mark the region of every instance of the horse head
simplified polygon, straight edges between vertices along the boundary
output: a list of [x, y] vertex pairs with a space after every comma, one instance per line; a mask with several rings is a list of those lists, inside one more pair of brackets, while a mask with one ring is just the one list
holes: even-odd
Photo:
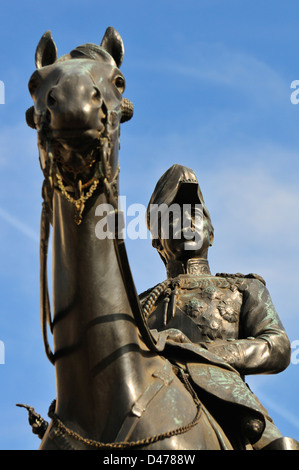
[[124, 55], [123, 41], [114, 28], [108, 27], [100, 45], [86, 43], [58, 59], [56, 45], [49, 30], [43, 35], [36, 49], [35, 58], [36, 69], [29, 81], [28, 85], [34, 104], [26, 113], [27, 124], [37, 130], [41, 168], [47, 180], [53, 183], [54, 171], [59, 175], [58, 183], [71, 187], [73, 194], [82, 192], [82, 186], [89, 189], [88, 182], [102, 177], [111, 184], [116, 179], [118, 167], [119, 134], [120, 124], [130, 119], [133, 114], [133, 104], [123, 97], [125, 86], [125, 79], [119, 68], [122, 63]]

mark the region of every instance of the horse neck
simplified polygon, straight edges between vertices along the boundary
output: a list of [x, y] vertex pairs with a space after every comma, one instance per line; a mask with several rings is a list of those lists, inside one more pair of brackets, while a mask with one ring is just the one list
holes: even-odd
[[145, 388], [149, 372], [145, 367], [144, 356], [150, 355], [140, 339], [127, 298], [117, 260], [113, 240], [107, 238], [102, 240], [96, 237], [95, 230], [96, 221], [95, 208], [106, 200], [103, 194], [96, 198], [84, 215], [81, 225], [76, 225], [74, 221], [74, 207], [56, 190], [53, 199], [53, 340], [54, 344], [57, 391], [57, 400], [56, 411], [65, 422], [71, 423], [76, 422], [80, 429], [99, 440], [104, 433], [106, 438], [114, 438], [113, 431], [120, 426], [116, 421], [123, 419], [130, 407]]

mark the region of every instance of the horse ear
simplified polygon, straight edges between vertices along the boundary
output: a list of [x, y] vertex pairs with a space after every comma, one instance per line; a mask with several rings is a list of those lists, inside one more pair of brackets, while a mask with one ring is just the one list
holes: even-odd
[[124, 47], [122, 39], [118, 32], [112, 27], [108, 27], [105, 33], [100, 46], [104, 49], [112, 56], [116, 63], [117, 67], [121, 66], [124, 56]]
[[35, 64], [38, 69], [45, 66], [49, 65], [55, 62], [57, 58], [57, 50], [56, 45], [53, 39], [50, 31], [46, 31], [40, 40], [36, 49], [35, 58]]

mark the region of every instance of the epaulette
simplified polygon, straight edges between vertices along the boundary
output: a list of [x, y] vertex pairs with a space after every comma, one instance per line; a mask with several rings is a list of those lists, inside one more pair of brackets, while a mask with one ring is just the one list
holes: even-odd
[[222, 273], [216, 273], [215, 276], [220, 277], [238, 278], [251, 279], [256, 279], [263, 283], [266, 287], [266, 282], [263, 278], [263, 277], [259, 275], [254, 273], [250, 273], [246, 275], [239, 273], [234, 274]]

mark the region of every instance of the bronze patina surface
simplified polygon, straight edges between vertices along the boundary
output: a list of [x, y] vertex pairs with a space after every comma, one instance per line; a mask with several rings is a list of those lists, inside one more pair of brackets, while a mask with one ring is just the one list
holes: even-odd
[[[124, 56], [123, 42], [116, 30], [110, 26], [106, 31], [100, 45], [85, 43], [58, 59], [56, 46], [50, 32], [46, 32], [38, 44], [35, 56], [36, 68], [28, 83], [34, 105], [26, 113], [27, 124], [37, 131], [40, 164], [44, 176], [41, 224], [40, 262], [41, 322], [46, 355], [55, 367], [57, 395], [49, 410], [50, 423], [46, 423], [31, 407], [27, 407], [34, 432], [42, 439], [40, 450], [72, 449], [119, 449], [208, 450], [252, 449], [263, 437], [268, 421], [265, 411], [243, 381], [243, 375], [249, 372], [275, 372], [286, 366], [289, 359], [289, 343], [263, 283], [254, 276], [211, 276], [205, 255], [213, 236], [209, 216], [205, 211], [205, 238], [201, 255], [194, 253], [186, 259], [171, 248], [171, 239], [160, 238], [157, 246], [168, 270], [168, 280], [143, 297], [144, 311], [133, 282], [120, 227], [115, 228], [114, 237], [101, 239], [95, 236], [95, 211], [99, 205], [108, 203], [112, 209], [113, 215], [117, 215], [120, 125], [133, 116], [133, 104], [123, 97], [125, 79], [120, 69]], [[47, 259], [50, 230], [52, 230], [53, 291], [50, 302], [47, 278]], [[166, 194], [178, 195], [175, 173], [165, 177]], [[186, 187], [195, 176], [190, 170], [186, 170]], [[53, 335], [53, 352], [48, 341], [48, 329]]]

